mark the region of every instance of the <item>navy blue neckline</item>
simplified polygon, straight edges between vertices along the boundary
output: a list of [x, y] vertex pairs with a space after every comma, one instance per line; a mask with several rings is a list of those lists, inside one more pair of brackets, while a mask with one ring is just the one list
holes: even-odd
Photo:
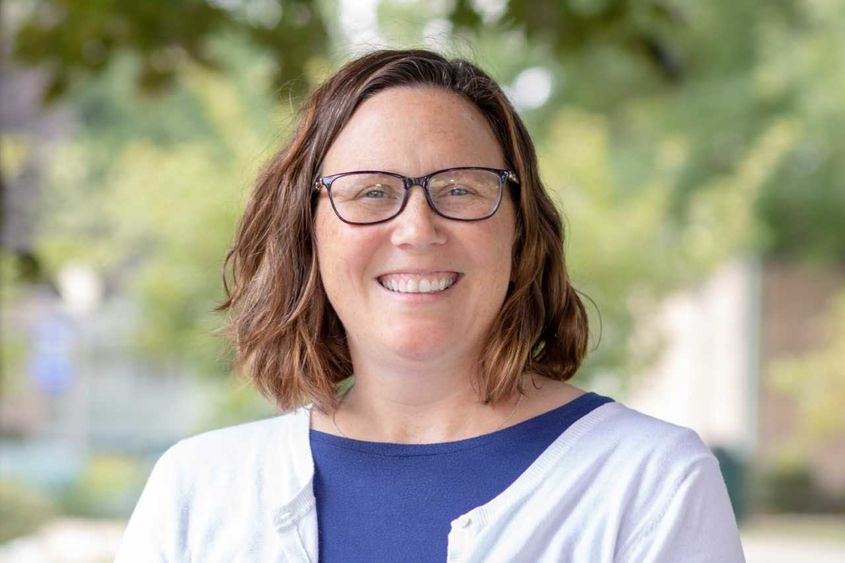
[[568, 414], [572, 411], [581, 412], [585, 410], [589, 411], [599, 405], [613, 400], [592, 392], [587, 392], [565, 404], [514, 425], [483, 435], [454, 441], [423, 444], [409, 444], [366, 441], [343, 437], [310, 428], [310, 438], [323, 444], [346, 449], [352, 449], [360, 452], [384, 456], [410, 456], [435, 455], [463, 451], [495, 444], [501, 445], [503, 441], [514, 441], [522, 439], [525, 433], [530, 433], [539, 427], [547, 425], [551, 420]]

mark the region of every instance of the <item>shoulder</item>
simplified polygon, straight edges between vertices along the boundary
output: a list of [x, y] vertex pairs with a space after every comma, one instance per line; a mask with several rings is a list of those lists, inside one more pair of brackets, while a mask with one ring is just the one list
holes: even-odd
[[664, 464], [673, 460], [677, 464], [690, 464], [705, 459], [715, 459], [712, 453], [694, 430], [653, 417], [630, 408], [619, 402], [613, 402], [601, 406], [585, 418], [589, 428], [584, 437], [584, 447], [594, 447], [597, 451], [647, 462]]
[[[286, 414], [207, 432], [182, 440], [167, 450], [156, 463], [130, 520], [121, 547], [119, 561], [148, 561], [179, 560], [186, 553], [233, 549], [231, 537], [258, 538], [274, 529], [271, 523], [276, 514], [306, 489], [314, 470], [308, 443], [309, 409], [299, 409]], [[234, 507], [238, 513], [238, 519], [228, 517]], [[233, 560], [223, 555], [219, 560]]]
[[[560, 541], [572, 554], [584, 549], [588, 559], [623, 561], [688, 561], [690, 552], [704, 554], [699, 561], [741, 561], [737, 556], [738, 536], [729, 500], [715, 457], [693, 430], [658, 419], [629, 408], [618, 402], [608, 402], [595, 408], [568, 427], [524, 475], [526, 487], [513, 496], [503, 495], [494, 500], [493, 513], [501, 516], [500, 522], [530, 522], [533, 529], [549, 523], [548, 534], [560, 534]], [[720, 544], [715, 552], [710, 543]]]
[[554, 470], [589, 476], [584, 485], [609, 502], [626, 504], [626, 512], [637, 513], [656, 503], [666, 502], [682, 484], [701, 470], [719, 476], [718, 463], [710, 450], [693, 430], [646, 415], [617, 402], [611, 402], [598, 407], [572, 425], [553, 446], [559, 448]]
[[243, 456], [270, 447], [278, 447], [298, 438], [304, 428], [308, 427], [308, 408], [302, 408], [277, 416], [204, 432], [181, 440], [169, 449], [170, 455], [180, 457], [209, 456], [220, 457]]
[[714, 494], [724, 496], [724, 486], [718, 462], [710, 449], [692, 429], [670, 423], [631, 409], [620, 403], [608, 403], [593, 411], [594, 422], [580, 441], [578, 451], [586, 454], [597, 474], [603, 475], [604, 488], [612, 493], [628, 515], [637, 515], [640, 520], [657, 520], [665, 514], [669, 506], [683, 497]]
[[[718, 462], [709, 448], [694, 430], [661, 420], [615, 402], [602, 405], [580, 420], [584, 429], [568, 458], [575, 458], [579, 475], [587, 476], [580, 496], [594, 500], [592, 506], [618, 524], [617, 536], [620, 560], [683, 561], [684, 548], [701, 543], [696, 534], [724, 539], [725, 558], [714, 557], [706, 560], [737, 561], [736, 552], [737, 538], [736, 525]], [[652, 551], [661, 549], [674, 555], [658, 556]]]
[[629, 561], [679, 561], [695, 551], [704, 561], [742, 561], [735, 519], [718, 462], [709, 448], [693, 430], [652, 417], [615, 402], [600, 407], [606, 409], [605, 420], [596, 426], [592, 435], [611, 470], [604, 473], [612, 481], [605, 490], [613, 500], [608, 501], [620, 516], [619, 559]]
[[308, 477], [312, 466], [308, 448], [309, 408], [301, 408], [278, 416], [205, 432], [179, 441], [165, 452], [156, 465], [182, 488], [194, 490], [206, 487], [243, 485], [250, 486], [263, 476], [283, 475]]

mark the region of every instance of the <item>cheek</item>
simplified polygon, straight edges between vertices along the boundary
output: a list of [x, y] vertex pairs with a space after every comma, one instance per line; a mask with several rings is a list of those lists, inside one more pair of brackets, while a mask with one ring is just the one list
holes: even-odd
[[326, 290], [330, 300], [334, 303], [346, 293], [366, 283], [368, 269], [375, 251], [374, 229], [367, 230], [347, 225], [337, 219], [330, 208], [325, 207], [319, 210], [315, 228], [315, 236], [319, 270], [323, 285]]
[[506, 272], [509, 282], [513, 277], [513, 273], [512, 269], [513, 261], [514, 244], [516, 239], [516, 230], [512, 207], [510, 205], [501, 211], [506, 211], [501, 218], [501, 222], [493, 226], [492, 232], [488, 236], [490, 241], [496, 241], [491, 244], [493, 254], [492, 259], [495, 263], [498, 271]]
[[328, 215], [332, 212], [322, 200], [317, 207], [315, 225], [315, 245], [318, 261], [319, 273], [330, 302], [335, 303], [335, 288], [340, 274], [339, 267], [342, 256], [336, 243], [338, 239], [337, 227], [333, 223], [333, 218]]

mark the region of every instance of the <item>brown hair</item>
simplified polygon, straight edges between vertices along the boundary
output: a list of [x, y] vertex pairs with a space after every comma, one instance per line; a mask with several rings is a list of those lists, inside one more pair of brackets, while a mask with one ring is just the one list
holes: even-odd
[[385, 89], [402, 86], [434, 86], [458, 94], [473, 103], [487, 119], [502, 147], [508, 165], [515, 171], [521, 184], [512, 193], [516, 206], [516, 232], [513, 250], [513, 279], [497, 320], [491, 328], [479, 364], [476, 386], [482, 401], [496, 403], [520, 389], [521, 374], [532, 373], [558, 380], [571, 379], [587, 353], [588, 323], [583, 303], [570, 283], [564, 263], [562, 220], [539, 178], [536, 151], [524, 125], [498, 84], [478, 67], [464, 60], [450, 60], [426, 50], [380, 50], [352, 60], [314, 91], [303, 106], [297, 126], [287, 145], [269, 162], [249, 200], [224, 265], [224, 287], [228, 298], [216, 310], [229, 310], [227, 330], [235, 346], [237, 365], [247, 373], [260, 391], [285, 411], [312, 401], [324, 411], [337, 407], [336, 384], [353, 373], [342, 324], [330, 305], [321, 284], [314, 242], [314, 184], [323, 156], [362, 101]]

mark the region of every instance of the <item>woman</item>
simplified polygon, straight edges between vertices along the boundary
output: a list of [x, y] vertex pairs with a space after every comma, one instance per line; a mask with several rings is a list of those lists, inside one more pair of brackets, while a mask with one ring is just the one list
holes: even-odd
[[286, 415], [199, 435], [173, 446], [158, 462], [128, 526], [119, 561], [713, 561], [743, 561], [735, 522], [716, 460], [693, 432], [644, 416], [607, 398], [568, 385], [586, 353], [587, 320], [584, 308], [565, 271], [560, 218], [539, 179], [535, 152], [527, 131], [498, 85], [474, 65], [421, 50], [374, 52], [348, 64], [311, 95], [289, 144], [272, 160], [250, 200], [227, 261], [234, 277], [225, 304], [240, 363], [265, 395], [272, 398]]

